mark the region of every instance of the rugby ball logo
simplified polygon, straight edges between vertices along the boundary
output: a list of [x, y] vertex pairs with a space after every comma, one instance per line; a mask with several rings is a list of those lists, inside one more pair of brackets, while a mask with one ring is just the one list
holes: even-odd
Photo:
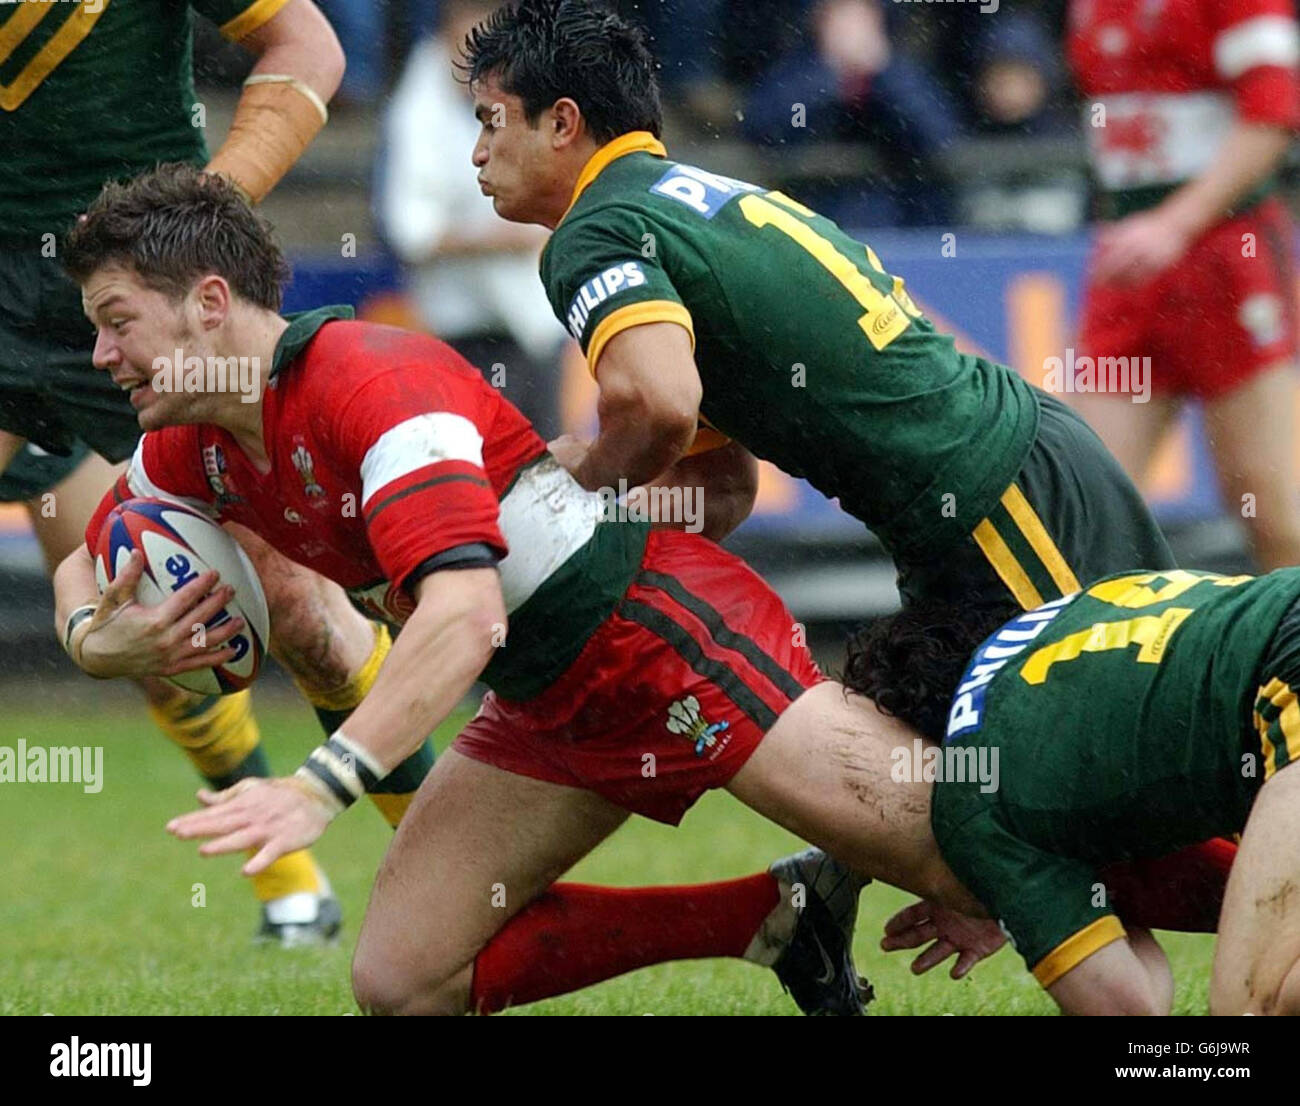
[[269, 618], [264, 592], [252, 563], [236, 542], [216, 524], [190, 508], [166, 500], [142, 498], [122, 502], [108, 514], [94, 549], [96, 579], [101, 595], [137, 548], [144, 554], [145, 564], [135, 597], [143, 606], [154, 606], [203, 573], [215, 569], [222, 582], [233, 587], [236, 593], [228, 605], [205, 625], [208, 631], [242, 615], [246, 627], [228, 643], [237, 655], [223, 665], [193, 670], [167, 678], [182, 688], [204, 695], [225, 695], [246, 689], [258, 675], [269, 638]]

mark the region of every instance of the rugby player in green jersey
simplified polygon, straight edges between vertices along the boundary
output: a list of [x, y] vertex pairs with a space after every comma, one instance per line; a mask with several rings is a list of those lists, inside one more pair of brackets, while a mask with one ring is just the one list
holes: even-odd
[[[227, 175], [254, 201], [268, 193], [326, 122], [326, 104], [342, 77], [344, 58], [328, 22], [308, 0], [90, 0], [84, 3], [19, 3], [0, 9], [0, 286], [0, 502], [24, 502], [50, 569], [75, 548], [104, 486], [134, 449], [141, 432], [130, 399], [90, 364], [95, 333], [83, 316], [80, 291], [61, 271], [57, 244], [110, 178], [129, 176], [163, 161], [186, 161]], [[274, 652], [286, 663], [331, 732], [370, 687], [390, 641], [351, 609], [337, 587], [294, 566], [245, 531], [238, 535], [257, 564], [273, 608]], [[212, 785], [269, 773], [248, 693], [204, 700], [160, 679], [140, 680], [155, 721]], [[262, 938], [287, 944], [319, 940], [338, 931], [337, 903], [309, 853], [286, 857], [257, 878], [254, 889], [263, 906]], [[258, 56], [224, 143], [209, 162], [192, 78], [191, 41], [194, 11], [216, 21], [224, 35]], [[427, 749], [376, 803], [394, 823], [432, 760]], [[219, 491], [224, 460], [208, 458], [210, 480]]]
[[[925, 317], [871, 249], [787, 196], [666, 159], [654, 62], [639, 32], [593, 0], [524, 0], [503, 7], [468, 36], [464, 64], [483, 129], [473, 155], [482, 187], [505, 219], [542, 224], [555, 230], [541, 258], [541, 274], [557, 315], [581, 344], [599, 385], [600, 434], [590, 445], [564, 438], [551, 447], [587, 489], [651, 483], [704, 487], [705, 533], [719, 540], [745, 518], [754, 502], [755, 454], [810, 482], [872, 528], [894, 559], [905, 604], [928, 598], [961, 604], [1014, 602], [1026, 610], [1128, 566], [1173, 567], [1172, 555], [1136, 489], [1083, 420], [1003, 366], [959, 352]], [[1207, 867], [1221, 888], [1227, 870], [1217, 849], [1171, 860], [1170, 878]]]
[[[1168, 963], [1148, 932], [1121, 925], [1107, 866], [1160, 855], [1215, 835], [1242, 834], [1225, 895], [1210, 987], [1212, 1014], [1300, 1014], [1300, 772], [1285, 771], [1300, 755], [1300, 569], [1283, 569], [1258, 578], [1172, 570], [1107, 577], [1076, 597], [1020, 614], [973, 649], [990, 626], [958, 608], [919, 607], [876, 626], [851, 647], [848, 684], [943, 745], [932, 801], [933, 832], [947, 864], [999, 922], [1034, 975], [1067, 1014], [1168, 1013], [1173, 993]], [[948, 942], [921, 965], [930, 967], [964, 945], [959, 917], [920, 903], [891, 923], [890, 947], [914, 947], [933, 937]], [[997, 765], [981, 782], [972, 765]]]

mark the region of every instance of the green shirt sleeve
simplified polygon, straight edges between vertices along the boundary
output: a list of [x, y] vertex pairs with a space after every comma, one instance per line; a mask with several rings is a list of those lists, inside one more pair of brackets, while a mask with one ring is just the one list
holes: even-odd
[[196, 11], [218, 25], [223, 36], [232, 41], [238, 41], [265, 24], [287, 4], [289, 0], [190, 0], [190, 6]]
[[542, 276], [554, 313], [582, 347], [593, 375], [604, 346], [614, 335], [629, 327], [654, 322], [674, 322], [687, 329], [694, 344], [694, 328], [691, 316], [658, 258], [661, 245], [656, 228], [638, 212], [607, 208], [571, 224], [562, 223], [549, 243], [542, 264]]

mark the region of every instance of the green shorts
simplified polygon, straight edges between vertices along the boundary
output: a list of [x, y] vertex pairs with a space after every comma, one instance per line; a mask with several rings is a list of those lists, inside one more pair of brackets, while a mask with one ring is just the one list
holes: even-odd
[[56, 259], [38, 256], [27, 241], [18, 248], [0, 242], [0, 429], [18, 434], [52, 455], [46, 457], [28, 450], [19, 454], [0, 481], [0, 501], [23, 500], [48, 489], [68, 475], [86, 454], [87, 447], [115, 463], [130, 457], [140, 433], [136, 415], [124, 393], [112, 383], [108, 373], [93, 369], [94, 330], [83, 314], [79, 288], [65, 275]]
[[931, 560], [905, 559], [898, 563], [898, 587], [905, 605], [923, 599], [943, 602], [1004, 604], [1012, 600], [1025, 610], [1078, 590], [1103, 576], [1131, 569], [1175, 568], [1175, 560], [1147, 505], [1126, 473], [1087, 424], [1064, 404], [1044, 392], [1036, 391], [1041, 410], [1038, 434], [1025, 463], [995, 509], [958, 546]]

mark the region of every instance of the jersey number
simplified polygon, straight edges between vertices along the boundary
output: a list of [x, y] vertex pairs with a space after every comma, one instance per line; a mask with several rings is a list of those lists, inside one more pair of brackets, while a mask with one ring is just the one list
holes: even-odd
[[[1059, 641], [1036, 650], [1023, 665], [1020, 675], [1028, 684], [1037, 685], [1045, 682], [1052, 664], [1072, 660], [1083, 654], [1127, 648], [1131, 643], [1141, 645], [1135, 657], [1138, 663], [1159, 664], [1173, 635], [1186, 618], [1193, 613], [1193, 608], [1170, 608], [1159, 615], [1138, 616], [1130, 619], [1095, 623], [1091, 628], [1068, 635]], [[1222, 577], [1172, 570], [1167, 572], [1135, 575], [1105, 581], [1088, 590], [1088, 595], [1124, 609], [1139, 609], [1175, 598], [1198, 584], [1209, 583], [1219, 587], [1233, 587], [1250, 580], [1250, 576]], [[1166, 582], [1157, 589], [1149, 586], [1158, 579]]]
[[[17, 109], [41, 83], [85, 38], [106, 9], [111, 0], [101, 0], [97, 5], [79, 4], [63, 23], [7, 85], [0, 85], [0, 107], [9, 112]], [[66, 10], [60, 4], [45, 2], [28, 2], [15, 5], [12, 16], [0, 26], [0, 65], [7, 61], [17, 47], [21, 45], [40, 22], [56, 9]]]
[[[912, 317], [920, 317], [920, 313], [902, 288], [902, 281], [895, 277], [893, 293], [882, 293], [857, 266], [828, 240], [791, 212], [812, 217], [815, 213], [778, 192], [763, 195], [747, 194], [739, 200], [740, 209], [747, 220], [757, 228], [772, 226], [793, 240], [833, 275], [864, 309], [865, 313], [857, 322], [877, 351], [883, 350], [908, 328]], [[877, 271], [883, 273], [875, 256], [868, 247], [868, 260]]]

